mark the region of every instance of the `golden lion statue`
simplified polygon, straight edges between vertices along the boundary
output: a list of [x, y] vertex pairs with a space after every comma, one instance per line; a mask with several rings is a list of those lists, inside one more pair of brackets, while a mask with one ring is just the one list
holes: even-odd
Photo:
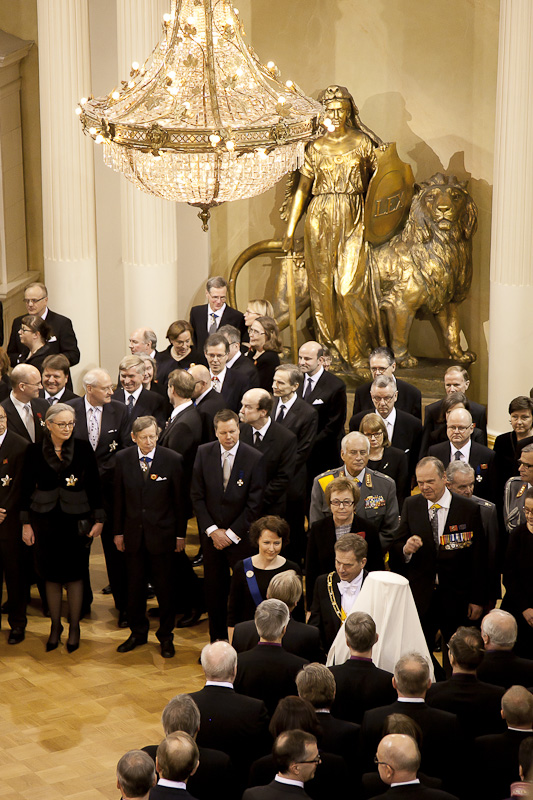
[[387, 324], [386, 340], [394, 352], [399, 366], [408, 367], [416, 366], [417, 360], [408, 352], [408, 342], [412, 324], [417, 312], [427, 311], [435, 315], [443, 335], [450, 358], [457, 362], [466, 363], [477, 359], [474, 353], [463, 350], [460, 344], [459, 304], [464, 301], [470, 288], [472, 277], [472, 238], [477, 226], [477, 208], [466, 188], [467, 184], [452, 176], [436, 173], [427, 181], [420, 184], [412, 202], [407, 222], [403, 230], [383, 245], [368, 248], [368, 262], [378, 286], [378, 303]]

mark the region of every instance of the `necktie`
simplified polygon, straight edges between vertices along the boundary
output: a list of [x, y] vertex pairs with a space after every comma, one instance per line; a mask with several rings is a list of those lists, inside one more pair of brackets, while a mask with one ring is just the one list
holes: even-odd
[[143, 477], [145, 481], [148, 479], [151, 464], [152, 460], [149, 456], [144, 456], [140, 458], [140, 466], [143, 473]]
[[99, 408], [95, 407], [90, 407], [89, 412], [88, 435], [89, 441], [94, 451], [97, 447], [99, 439], [99, 425], [98, 418]]
[[430, 523], [435, 543], [438, 549], [439, 544], [438, 521], [438, 509], [443, 508], [438, 504], [433, 504], [430, 509]]
[[308, 400], [309, 397], [313, 390], [313, 380], [307, 376], [306, 379], [306, 385], [303, 397], [304, 400]]
[[217, 315], [213, 312], [211, 312], [210, 315], [212, 321], [209, 328], [208, 332], [210, 335], [217, 332]]
[[259, 431], [256, 431], [254, 434], [254, 446], [257, 448], [261, 441], [261, 435]]
[[127, 402], [127, 406], [129, 417], [132, 414], [134, 406], [134, 400], [133, 395], [130, 395]]
[[47, 398], [47, 401], [50, 406], [54, 405], [57, 401], [58, 402], [57, 398], [51, 396]]
[[35, 443], [35, 423], [32, 412], [30, 403], [23, 405], [23, 421], [32, 442]]
[[231, 465], [232, 455], [230, 452], [226, 451], [223, 455], [223, 488], [225, 492], [229, 481], [232, 469], [232, 463]]
[[340, 580], [338, 584], [339, 592], [341, 596], [341, 606], [346, 615], [350, 612], [358, 592], [358, 586], [354, 583]]
[[212, 388], [218, 393], [222, 392], [221, 391], [221, 383], [218, 377], [219, 376], [212, 376], [211, 380], [212, 386]]
[[454, 458], [457, 462], [457, 460], [461, 460], [463, 459], [463, 455], [461, 451], [456, 451]]
[[285, 416], [286, 406], [282, 404], [281, 404], [278, 410], [278, 413], [275, 421], [282, 422]]

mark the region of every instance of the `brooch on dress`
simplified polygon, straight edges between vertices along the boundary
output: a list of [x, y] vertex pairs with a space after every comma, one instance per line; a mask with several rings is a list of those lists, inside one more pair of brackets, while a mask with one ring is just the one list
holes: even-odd
[[7, 476], [1, 478], [2, 487], [8, 487], [12, 480], [12, 479], [9, 475], [5, 475]]
[[117, 448], [118, 447], [118, 443], [114, 440], [110, 443], [109, 448], [110, 452], [114, 452]]
[[72, 474], [71, 475], [65, 479], [67, 487], [74, 487], [78, 480], [79, 479]]

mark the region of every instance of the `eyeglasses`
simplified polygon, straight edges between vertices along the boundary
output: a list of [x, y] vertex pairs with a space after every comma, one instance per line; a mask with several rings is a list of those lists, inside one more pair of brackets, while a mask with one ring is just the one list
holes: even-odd
[[379, 397], [375, 395], [371, 395], [371, 399], [376, 403], [383, 402], [390, 403], [395, 399], [396, 393], [395, 394], [381, 397]]
[[24, 303], [27, 305], [35, 304], [42, 301], [42, 300], [46, 299], [47, 296], [43, 296], [43, 297], [35, 299], [28, 299], [24, 298]]
[[394, 771], [394, 767], [393, 769], [392, 766], [386, 762], [384, 762], [379, 760], [377, 755], [376, 755], [373, 760], [376, 765], [381, 765], [389, 767], [392, 771]]
[[23, 327], [22, 326], [19, 330], [19, 332], [32, 332], [31, 329]]
[[351, 500], [339, 500], [335, 499], [330, 501], [330, 505], [334, 507], [344, 507], [348, 508], [353, 506], [355, 501]]
[[70, 422], [55, 422], [54, 420], [50, 420], [51, 423], [55, 425], [61, 430], [73, 429], [75, 427], [75, 423], [74, 421]]
[[467, 426], [451, 425], [447, 425], [447, 429], [453, 432], [456, 432], [463, 433], [470, 429], [473, 426], [469, 425]]
[[321, 761], [321, 756], [317, 754], [317, 757], [313, 759], [302, 761], [294, 762], [297, 764], [319, 764]]
[[26, 382], [19, 384], [22, 386], [32, 386], [42, 388], [42, 382], [40, 381], [37, 383], [32, 383]]
[[260, 331], [251, 327], [250, 327], [249, 331], [250, 333], [254, 333], [257, 335], [265, 335], [266, 337], [266, 333], [264, 331]]
[[363, 434], [369, 439], [383, 437], [383, 433], [382, 431], [378, 431], [376, 432], [371, 432]]
[[533, 464], [529, 464], [526, 462], [522, 462], [524, 461], [520, 460], [517, 462], [519, 467], [524, 467], [529, 469], [533, 468]]

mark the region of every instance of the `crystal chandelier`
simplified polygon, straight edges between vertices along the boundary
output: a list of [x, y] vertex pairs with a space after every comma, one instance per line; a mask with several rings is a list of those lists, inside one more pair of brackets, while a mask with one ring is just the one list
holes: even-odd
[[255, 196], [274, 186], [284, 174], [298, 168], [303, 162], [305, 144], [317, 134], [322, 106], [304, 95], [294, 82], [281, 83], [279, 70], [274, 63], [261, 64], [252, 48], [245, 46], [243, 26], [230, 0], [171, 0], [170, 12], [163, 17], [163, 38], [143, 65], [133, 63], [129, 79], [105, 97], [82, 99], [76, 111], [86, 133], [102, 146], [106, 165], [124, 174], [137, 188], [161, 198], [189, 203], [202, 209], [199, 215], [206, 229], [210, 208], [227, 201]]

